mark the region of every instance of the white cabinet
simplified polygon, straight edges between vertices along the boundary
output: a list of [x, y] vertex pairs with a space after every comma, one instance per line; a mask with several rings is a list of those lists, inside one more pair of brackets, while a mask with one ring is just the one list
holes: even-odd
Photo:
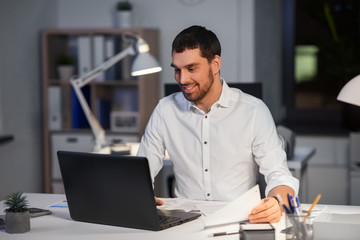
[[296, 146], [311, 146], [316, 148], [316, 153], [309, 161], [307, 177], [308, 177], [307, 194], [306, 202], [311, 203], [320, 192], [322, 196], [320, 203], [331, 204], [342, 204], [344, 205], [349, 204], [349, 138], [346, 136], [335, 136], [305, 135], [296, 137]]

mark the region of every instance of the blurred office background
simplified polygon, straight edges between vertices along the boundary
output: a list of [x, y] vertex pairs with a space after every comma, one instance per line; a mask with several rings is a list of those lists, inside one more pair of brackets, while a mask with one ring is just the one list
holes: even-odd
[[[316, 63], [318, 52], [323, 53], [325, 48], [319, 48], [320, 44], [310, 37], [322, 32], [324, 39], [334, 37], [334, 29], [338, 16], [350, 15], [359, 21], [359, 15], [352, 16], [353, 12], [359, 14], [359, 5], [355, 3], [348, 4], [343, 1], [336, 1], [328, 6], [323, 4], [332, 1], [323, 1], [321, 6], [309, 6], [315, 11], [303, 16], [296, 12], [297, 9], [306, 9], [308, 1], [282, 0], [263, 1], [257, 0], [129, 0], [133, 5], [133, 27], [142, 28], [153, 28], [159, 30], [159, 60], [163, 70], [159, 75], [159, 86], [160, 98], [164, 95], [164, 83], [174, 82], [171, 61], [171, 43], [177, 33], [188, 26], [196, 24], [205, 26], [215, 32], [219, 38], [223, 49], [222, 55], [223, 63], [221, 74], [227, 82], [261, 82], [263, 86], [263, 100], [269, 107], [277, 124], [285, 125], [294, 130], [297, 146], [310, 146], [316, 148], [316, 153], [310, 161], [307, 176], [309, 183], [307, 191], [308, 201], [312, 201], [319, 191], [323, 193], [322, 203], [351, 204], [350, 132], [357, 131], [357, 125], [345, 125], [344, 106], [336, 101], [336, 95], [344, 83], [360, 71], [356, 68], [347, 75], [332, 79], [327, 78], [317, 72], [324, 68], [323, 62]], [[0, 143], [0, 200], [10, 192], [16, 191], [33, 192], [43, 192], [42, 119], [42, 84], [41, 33], [43, 29], [64, 28], [110, 28], [117, 27], [115, 11], [117, 0], [14, 0], [10, 1], [0, 0], [0, 134], [11, 134], [14, 140]], [[325, 21], [325, 26], [317, 26], [308, 18], [318, 15]], [[344, 60], [342, 64], [347, 66], [351, 62], [359, 65], [359, 59], [354, 58], [348, 62]], [[336, 37], [341, 40], [342, 32], [335, 29]], [[295, 39], [305, 32], [311, 36]], [[303, 69], [294, 67], [304, 61]], [[334, 69], [337, 65], [328, 64], [327, 69]], [[359, 28], [353, 38], [358, 40]], [[345, 50], [357, 54], [359, 50]], [[316, 75], [322, 76], [320, 80], [314, 80]], [[337, 48], [330, 44], [327, 49]]]

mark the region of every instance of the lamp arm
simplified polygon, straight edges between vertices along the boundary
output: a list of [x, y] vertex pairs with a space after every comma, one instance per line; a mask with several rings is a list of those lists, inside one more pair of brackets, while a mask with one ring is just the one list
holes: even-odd
[[132, 45], [131, 45], [125, 49], [108, 60], [98, 66], [94, 69], [83, 75], [78, 78], [70, 80], [72, 86], [83, 110], [87, 120], [89, 122], [90, 126], [95, 138], [95, 144], [93, 150], [95, 152], [99, 152], [102, 147], [106, 145], [105, 136], [105, 132], [101, 125], [98, 121], [93, 113], [90, 108], [81, 90], [82, 87], [88, 84], [92, 81], [101, 73], [105, 71], [128, 55], [135, 55], [135, 51]]

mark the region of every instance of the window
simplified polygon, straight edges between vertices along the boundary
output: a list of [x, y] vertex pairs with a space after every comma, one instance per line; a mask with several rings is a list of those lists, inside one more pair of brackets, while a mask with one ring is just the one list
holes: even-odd
[[308, 0], [284, 0], [283, 5], [283, 24], [284, 82], [284, 101], [286, 108], [286, 124], [298, 131], [324, 132], [349, 129], [360, 128], [360, 107], [351, 106], [340, 102], [335, 99], [345, 83], [360, 73], [360, 4], [358, 0], [324, 0], [320, 1]]

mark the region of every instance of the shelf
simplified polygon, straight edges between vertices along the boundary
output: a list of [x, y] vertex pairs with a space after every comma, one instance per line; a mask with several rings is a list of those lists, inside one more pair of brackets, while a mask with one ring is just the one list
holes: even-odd
[[[157, 57], [159, 52], [158, 41], [158, 31], [154, 29], [137, 28], [131, 29], [107, 29], [84, 29], [47, 29], [42, 32], [42, 60], [43, 112], [43, 123], [44, 192], [52, 192], [51, 186], [54, 179], [52, 173], [57, 162], [55, 151], [62, 146], [67, 146], [63, 149], [74, 147], [79, 151], [81, 149], [66, 142], [66, 135], [79, 139], [78, 143], [91, 147], [94, 137], [81, 107], [69, 81], [59, 79], [57, 59], [64, 53], [72, 55], [74, 60], [74, 75], [79, 76], [90, 70], [127, 47], [120, 35], [127, 31], [138, 34], [149, 44], [151, 54]], [[159, 100], [159, 74], [144, 75], [134, 78], [130, 77], [130, 66], [133, 56], [127, 56], [107, 70], [102, 76], [102, 80], [95, 80], [82, 88], [83, 92], [92, 112], [106, 132], [106, 138], [110, 137], [115, 140], [122, 139], [129, 141], [139, 141], [145, 130], [146, 125], [152, 112]], [[132, 116], [134, 124], [124, 126], [123, 121], [127, 124]], [[54, 139], [62, 140], [54, 143]], [[118, 132], [113, 130], [123, 130]], [[118, 117], [115, 120], [116, 113]]]

